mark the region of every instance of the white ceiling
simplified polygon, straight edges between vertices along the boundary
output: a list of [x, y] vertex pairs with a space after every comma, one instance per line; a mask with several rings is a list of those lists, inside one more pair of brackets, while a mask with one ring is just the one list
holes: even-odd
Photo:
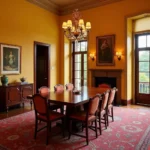
[[90, 9], [91, 8], [98, 7], [104, 5], [108, 5], [108, 4], [122, 1], [124, 0], [25, 0], [39, 6], [40, 7], [45, 9], [58, 15], [64, 15], [69, 14], [73, 12], [73, 10], [78, 9], [79, 11], [84, 10]]

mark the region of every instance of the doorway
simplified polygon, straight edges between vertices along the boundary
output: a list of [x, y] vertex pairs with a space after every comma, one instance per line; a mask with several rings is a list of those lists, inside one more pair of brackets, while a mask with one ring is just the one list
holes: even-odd
[[50, 71], [49, 67], [50, 67], [49, 55], [49, 51], [50, 45], [43, 43], [38, 42], [34, 42], [34, 93], [38, 93], [38, 89], [42, 86], [46, 86], [49, 87], [50, 83]]
[[139, 104], [143, 104], [150, 105], [150, 71], [150, 32], [148, 32], [146, 33], [136, 34], [135, 37], [135, 71], [135, 91], [136, 103]]

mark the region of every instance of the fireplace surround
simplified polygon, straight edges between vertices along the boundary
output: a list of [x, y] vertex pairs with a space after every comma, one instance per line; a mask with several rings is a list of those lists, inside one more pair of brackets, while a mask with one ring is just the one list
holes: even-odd
[[98, 87], [98, 84], [102, 84], [100, 83], [104, 82], [111, 85], [111, 87], [115, 87], [114, 86], [118, 89], [118, 92], [116, 94], [115, 105], [119, 105], [117, 106], [121, 105], [121, 76], [122, 70], [120, 69], [90, 69], [91, 73], [92, 80], [91, 81], [92, 83], [90, 84], [94, 87]]

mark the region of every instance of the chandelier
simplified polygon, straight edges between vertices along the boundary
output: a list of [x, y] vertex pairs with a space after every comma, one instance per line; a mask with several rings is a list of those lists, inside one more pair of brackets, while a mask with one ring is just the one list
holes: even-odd
[[83, 40], [87, 37], [91, 28], [91, 24], [90, 22], [86, 22], [86, 25], [84, 25], [84, 21], [81, 16], [81, 15], [78, 10], [79, 9], [75, 9], [72, 14], [72, 20], [68, 20], [67, 22], [63, 22], [62, 27], [64, 29], [64, 33], [67, 38], [74, 41]]

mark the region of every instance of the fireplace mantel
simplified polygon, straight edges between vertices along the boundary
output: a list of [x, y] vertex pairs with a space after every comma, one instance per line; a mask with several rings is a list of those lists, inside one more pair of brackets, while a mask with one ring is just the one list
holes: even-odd
[[118, 89], [118, 91], [116, 97], [116, 101], [117, 105], [120, 105], [121, 103], [121, 76], [122, 70], [120, 69], [89, 69], [89, 70], [91, 73], [92, 81], [91, 79], [92, 85], [93, 86], [95, 86], [95, 78], [98, 77], [105, 77], [112, 78], [116, 78], [116, 86]]

